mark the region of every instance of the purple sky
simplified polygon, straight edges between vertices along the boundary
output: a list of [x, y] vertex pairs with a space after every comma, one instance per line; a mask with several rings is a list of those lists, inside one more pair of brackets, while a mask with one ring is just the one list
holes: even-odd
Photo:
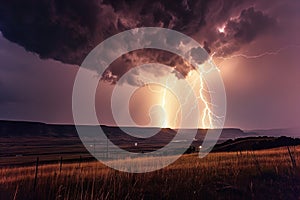
[[[127, 29], [145, 26], [153, 26], [169, 28], [182, 32], [194, 38], [209, 51], [220, 70], [224, 81], [227, 95], [227, 106], [226, 126], [248, 129], [292, 127], [299, 127], [300, 105], [300, 68], [299, 64], [300, 42], [300, 25], [298, 19], [300, 19], [300, 2], [290, 0], [286, 1], [274, 0], [270, 5], [270, 1], [191, 1], [185, 0], [177, 4], [173, 1], [163, 3], [150, 1], [112, 1], [115, 3], [92, 1], [72, 1], [72, 4], [67, 1], [30, 1], [8, 1], [0, 5], [0, 119], [41, 121], [52, 123], [72, 123], [72, 112], [71, 103], [73, 83], [78, 67], [90, 50], [106, 38]], [[124, 59], [133, 57], [134, 53], [121, 59], [120, 63], [111, 70], [116, 80], [130, 67], [133, 61], [125, 64]], [[168, 62], [171, 58], [160, 52], [143, 52], [139, 57], [147, 57], [151, 54], [159, 60], [157, 54]], [[100, 105], [110, 101], [107, 90], [99, 94], [99, 113], [102, 109]], [[103, 123], [112, 124], [112, 115], [105, 110]], [[181, 69], [188, 69], [181, 65]], [[107, 84], [106, 88], [112, 87]]]

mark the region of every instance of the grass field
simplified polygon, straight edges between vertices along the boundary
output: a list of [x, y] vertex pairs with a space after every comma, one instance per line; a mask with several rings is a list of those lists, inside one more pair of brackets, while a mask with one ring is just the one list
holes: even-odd
[[[18, 167], [11, 168], [5, 167], [0, 169], [0, 199], [113, 199], [300, 199], [300, 146], [291, 149], [291, 156], [286, 148], [280, 148], [268, 150], [256, 151], [249, 151], [225, 153], [211, 153], [203, 159], [199, 159], [197, 154], [185, 155], [171, 165], [163, 169], [149, 173], [139, 174], [135, 174], [120, 172], [110, 169], [99, 162], [69, 163], [64, 163], [60, 167], [60, 163], [40, 165], [37, 172], [37, 178], [35, 181], [36, 166]], [[138, 162], [147, 163], [147, 160], [138, 160]], [[127, 160], [117, 162], [121, 165]], [[297, 162], [293, 164], [292, 159]]]

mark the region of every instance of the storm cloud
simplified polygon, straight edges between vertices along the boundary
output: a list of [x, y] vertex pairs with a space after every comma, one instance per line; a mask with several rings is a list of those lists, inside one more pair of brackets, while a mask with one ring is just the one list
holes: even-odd
[[[300, 106], [299, 61], [300, 41], [299, 14], [300, 2], [291, 0], [286, 1], [276, 0], [271, 2], [267, 0], [191, 0], [173, 1], [143, 0], [137, 1], [127, 0], [31, 0], [1, 0], [0, 7], [0, 119], [42, 121], [50, 123], [74, 123], [72, 115], [72, 90], [77, 71], [87, 54], [102, 41], [115, 34], [137, 27], [164, 27], [184, 33], [199, 42], [208, 53], [213, 56], [213, 60], [219, 68], [226, 89], [227, 105], [226, 126], [250, 129], [293, 127], [299, 126]], [[185, 76], [193, 67], [174, 54], [160, 50], [143, 49], [127, 53], [116, 59], [102, 75], [104, 81], [100, 81], [97, 96], [97, 110], [103, 117], [101, 124], [115, 125], [113, 116], [109, 109], [111, 101], [111, 94], [115, 84], [120, 82], [120, 77], [134, 66], [151, 62], [158, 62], [173, 67], [168, 73], [176, 70]], [[132, 75], [125, 80], [128, 84], [138, 86], [144, 84], [138, 79], [141, 71], [132, 69]], [[155, 77], [164, 76], [165, 71], [154, 68], [147, 68]], [[168, 46], [178, 46], [178, 40], [172, 38], [165, 41]], [[118, 47], [117, 43], [111, 48], [114, 52]], [[143, 97], [140, 102], [148, 101], [147, 97]], [[198, 55], [197, 50], [193, 50], [193, 55]]]
[[[22, 46], [27, 50], [36, 53], [42, 58], [49, 58], [58, 60], [64, 63], [80, 65], [89, 52], [102, 41], [115, 34], [128, 29], [140, 27], [163, 27], [179, 31], [192, 37], [202, 44], [209, 54], [215, 52], [215, 56], [228, 56], [239, 50], [242, 46], [255, 40], [259, 35], [271, 30], [276, 26], [276, 19], [253, 7], [253, 1], [226, 1], [222, 0], [214, 1], [202, 0], [198, 1], [186, 0], [176, 3], [170, 0], [164, 1], [153, 1], [147, 0], [141, 1], [119, 0], [115, 1], [79, 0], [33, 0], [23, 1], [14, 0], [0, 2], [0, 30], [5, 38]], [[151, 51], [143, 51], [144, 53], [133, 53], [123, 57], [118, 62], [118, 67], [112, 66], [110, 71], [106, 72], [103, 77], [114, 83], [117, 78], [130, 68], [129, 64], [138, 64], [142, 61], [150, 61], [162, 62], [171, 66], [182, 66], [177, 68], [185, 76], [192, 67], [182, 64], [182, 60], [165, 53], [151, 55]], [[217, 31], [220, 26], [224, 26], [224, 32]], [[137, 61], [137, 56], [132, 54], [138, 54], [141, 61]], [[130, 56], [136, 61], [129, 61]]]
[[[117, 59], [110, 65], [102, 76], [102, 80], [115, 84], [120, 78], [124, 74], [130, 69], [137, 66], [148, 63], [159, 63], [175, 68], [180, 75], [176, 73], [175, 75], [179, 78], [185, 77], [195, 67], [181, 57], [173, 53], [161, 50], [153, 49], [141, 49], [139, 50], [133, 51], [126, 54]], [[129, 84], [139, 86], [144, 85], [138, 81], [138, 74], [132, 74], [132, 76], [135, 76], [136, 80], [132, 77], [128, 81]], [[165, 70], [153, 69], [152, 73], [153, 73], [155, 77], [160, 77], [165, 75]], [[202, 63], [208, 58], [204, 57], [203, 56], [202, 60], [196, 60]], [[195, 57], [200, 59], [198, 55]]]
[[231, 19], [227, 21], [223, 28], [225, 32], [220, 32], [218, 36], [219, 39], [215, 39], [212, 45], [216, 52], [216, 56], [227, 56], [239, 50], [242, 46], [251, 42], [258, 36], [269, 31], [270, 32], [278, 29], [276, 19], [272, 18], [260, 11], [256, 11], [253, 7], [251, 7], [241, 11], [240, 15], [236, 18]]

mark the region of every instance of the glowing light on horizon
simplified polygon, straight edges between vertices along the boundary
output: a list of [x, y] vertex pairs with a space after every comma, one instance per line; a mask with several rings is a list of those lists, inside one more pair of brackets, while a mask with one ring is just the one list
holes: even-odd
[[[166, 108], [166, 98], [167, 88], [164, 87], [163, 92], [161, 105], [163, 109], [164, 108], [166, 110], [165, 106]], [[168, 116], [169, 115], [165, 114], [164, 122], [162, 126], [162, 128], [168, 128]], [[167, 80], [166, 83], [167, 85]]]
[[[192, 106], [191, 104], [190, 112], [185, 115], [187, 116], [181, 116], [184, 117], [189, 117], [189, 116], [193, 109], [199, 109], [199, 104], [203, 105], [202, 112], [202, 117], [201, 117], [197, 128], [215, 128], [213, 123], [214, 119], [214, 117], [216, 117], [213, 112], [211, 106], [213, 106], [207, 98], [205, 94], [210, 93], [205, 87], [204, 79], [203, 74], [198, 75], [196, 71], [190, 71], [187, 76], [188, 81], [194, 92], [197, 99], [197, 100]], [[166, 100], [167, 96], [166, 94], [167, 88], [165, 88], [164, 87], [161, 101], [161, 105], [166, 111]], [[181, 109], [179, 106], [176, 112], [175, 116], [174, 120], [176, 120], [171, 124], [178, 125], [177, 120], [178, 120]], [[173, 128], [169, 126], [171, 123], [166, 117], [163, 125], [162, 128]], [[189, 102], [188, 100], [191, 96], [191, 94], [190, 94], [186, 96], [186, 101], [185, 99], [184, 105]], [[204, 73], [208, 73], [208, 72], [213, 69], [209, 69], [203, 72]], [[169, 84], [167, 79], [166, 81], [166, 85]], [[210, 62], [212, 62], [211, 59]]]
[[[160, 85], [156, 85], [147, 84], [146, 86], [151, 93], [156, 93], [156, 98], [159, 104], [166, 114], [162, 118], [161, 116], [159, 126], [162, 128], [171, 128], [175, 129], [180, 127], [180, 123], [182, 118], [188, 119], [195, 109], [200, 109], [200, 113], [199, 120], [197, 127], [184, 127], [187, 128], [202, 128], [209, 129], [216, 128], [214, 123], [220, 118], [213, 113], [213, 105], [210, 101], [210, 93], [214, 91], [208, 91], [204, 78], [205, 74], [211, 72], [211, 70], [215, 70], [219, 71], [219, 69], [214, 67], [213, 62], [211, 57], [207, 62], [197, 67], [201, 68], [201, 75], [196, 70], [192, 70], [186, 75], [185, 79], [188, 83], [192, 89], [189, 94], [184, 97], [183, 105], [175, 104], [171, 103], [177, 98], [171, 94], [168, 88], [169, 86], [178, 84], [172, 81], [183, 81], [179, 79], [172, 79], [172, 80], [166, 77], [164, 86]], [[181, 112], [181, 106], [188, 106], [190, 110], [183, 116]], [[194, 94], [196, 98], [193, 102], [189, 100]]]
[[165, 85], [147, 84], [146, 87], [150, 93], [151, 92], [154, 95], [156, 100], [152, 100], [153, 105], [155, 104], [160, 106], [163, 110], [165, 114], [161, 116], [160, 117], [160, 123], [158, 124], [152, 124], [152, 125], [161, 127], [162, 128], [176, 128], [178, 125], [178, 119], [180, 119], [181, 113], [179, 112], [181, 109], [178, 101], [172, 92], [169, 90], [168, 85], [172, 84], [168, 78], [165, 81]]

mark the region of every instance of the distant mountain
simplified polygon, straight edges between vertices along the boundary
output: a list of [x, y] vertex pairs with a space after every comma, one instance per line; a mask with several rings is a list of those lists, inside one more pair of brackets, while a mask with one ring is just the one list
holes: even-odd
[[[43, 159], [51, 161], [56, 159], [62, 156], [66, 159], [73, 159], [80, 156], [91, 157], [89, 151], [95, 151], [95, 146], [102, 147], [99, 142], [92, 140], [87, 150], [78, 136], [75, 125], [58, 125], [35, 122], [9, 121], [0, 121], [0, 158], [8, 158], [0, 160], [0, 166], [9, 163], [35, 162], [36, 156], [43, 156]], [[119, 127], [101, 126], [109, 140], [116, 145], [125, 150], [132, 152], [150, 152], [161, 148], [171, 142], [177, 143], [176, 148], [183, 144], [190, 143], [184, 138], [174, 138], [178, 130], [166, 128], [146, 128], [124, 127], [130, 134], [125, 134]], [[257, 137], [264, 134], [272, 136], [287, 133], [285, 130], [281, 132], [272, 130], [262, 131], [249, 131], [245, 132], [239, 129], [233, 128], [227, 128], [222, 130], [218, 142], [213, 151], [237, 151], [247, 149], [254, 149], [276, 147], [279, 145], [294, 144], [291, 140], [287, 141], [283, 140], [278, 141], [274, 138], [269, 138]], [[199, 147], [207, 133], [207, 129], [183, 129], [184, 136], [197, 133], [192, 143], [193, 148]], [[150, 132], [158, 133], [146, 138], [140, 138], [136, 137], [130, 133], [146, 134]], [[99, 128], [98, 126], [81, 126], [93, 132]], [[107, 149], [99, 150], [98, 153], [105, 155]], [[209, 131], [221, 131], [216, 128]], [[23, 159], [18, 159], [21, 155]]]
[[[17, 148], [22, 149], [28, 145], [35, 146], [35, 152], [39, 151], [40, 146], [44, 146], [48, 148], [54, 147], [59, 148], [64, 147], [64, 149], [69, 148], [74, 145], [79, 147], [80, 151], [84, 151], [82, 143], [77, 133], [76, 127], [73, 125], [58, 125], [35, 122], [9, 121], [0, 121], [0, 144], [14, 146]], [[207, 129], [186, 129], [180, 130], [184, 133], [182, 138], [178, 137], [175, 141], [174, 138], [178, 130], [175, 130], [167, 128], [149, 128], [127, 127], [122, 127], [122, 129], [126, 129], [130, 135], [123, 132], [119, 127], [105, 126], [101, 126], [107, 137], [111, 142], [127, 151], [136, 152], [146, 152], [158, 150], [171, 142], [181, 144], [187, 143], [186, 136], [190, 134], [197, 134], [194, 138], [193, 145], [197, 146], [201, 145], [202, 142], [207, 133]], [[231, 139], [252, 136], [256, 134], [244, 133], [241, 129], [227, 128], [228, 129], [219, 130], [215, 129], [211, 131], [222, 131], [218, 143]], [[89, 133], [95, 133], [100, 126], [83, 125], [81, 127], [86, 129]], [[151, 132], [156, 134], [144, 138], [134, 137], [134, 133], [138, 133], [138, 135], [146, 135]], [[135, 147], [134, 143], [137, 143], [139, 147]]]
[[251, 134], [255, 134], [261, 136], [272, 136], [274, 137], [285, 136], [289, 137], [300, 138], [300, 128], [287, 128], [283, 129], [275, 129], [257, 130], [245, 131], [245, 133]]
[[72, 136], [76, 136], [77, 138], [77, 134], [76, 129], [74, 125], [53, 125], [37, 122], [12, 121], [8, 121], [0, 120], [0, 137], [2, 136], [11, 137], [42, 136], [53, 136], [57, 137]]
[[[75, 125], [63, 125], [49, 124], [37, 122], [11, 121], [0, 120], [0, 137], [30, 137], [35, 136], [58, 137], [78, 137]], [[157, 132], [159, 133], [147, 139], [160, 140], [171, 140], [176, 135], [177, 131], [167, 128], [159, 129], [161, 128], [149, 128], [127, 127], [121, 127], [130, 132], [138, 132], [142, 133], [151, 132]], [[254, 136], [258, 133], [248, 132], [250, 133], [245, 132], [240, 129], [232, 128], [226, 128], [222, 130], [220, 139], [223, 140], [232, 139], [241, 137], [245, 137]], [[119, 127], [108, 126], [100, 125], [109, 138], [110, 136], [111, 139], [128, 140], [134, 138], [131, 136], [123, 133]], [[207, 129], [183, 129], [182, 132], [186, 134], [193, 134], [197, 132], [195, 139], [199, 140], [203, 140], [207, 132]], [[87, 125], [83, 127], [97, 128], [97, 126]], [[145, 140], [142, 137], [141, 140]], [[214, 130], [217, 131], [217, 129]]]
[[[37, 122], [13, 121], [0, 120], [0, 136], [10, 137], [25, 136], [36, 136], [69, 137], [78, 137], [75, 125], [65, 125], [49, 124]], [[221, 133], [220, 139], [221, 141], [238, 138], [244, 137], [259, 136], [271, 136], [276, 137], [281, 136], [296, 137], [300, 137], [300, 128], [279, 129], [257, 130], [244, 131], [240, 129], [234, 128], [224, 128]], [[157, 128], [148, 128], [126, 127], [122, 127], [132, 132], [149, 132], [157, 132], [161, 133], [151, 138], [156, 139], [169, 140], [173, 138], [177, 131], [176, 129], [174, 130], [167, 128], [163, 129]], [[120, 139], [121, 135], [123, 138], [121, 139], [128, 139], [133, 137], [124, 135], [122, 131], [118, 127], [108, 126], [100, 125], [105, 131], [108, 136], [113, 136]], [[197, 132], [195, 139], [199, 140], [203, 140], [207, 132], [207, 129], [183, 129], [182, 132], [186, 134], [193, 134], [196, 130]], [[85, 126], [87, 127], [96, 127], [98, 126]]]

